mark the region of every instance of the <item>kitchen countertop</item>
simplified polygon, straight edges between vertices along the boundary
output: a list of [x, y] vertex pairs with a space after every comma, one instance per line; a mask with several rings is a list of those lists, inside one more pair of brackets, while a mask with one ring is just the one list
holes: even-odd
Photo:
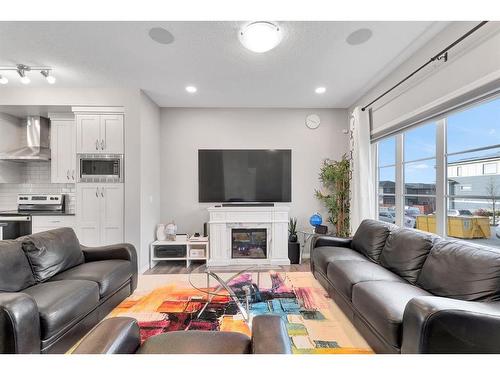
[[0, 211], [0, 216], [16, 215], [37, 216], [75, 216], [75, 213], [63, 212], [47, 212], [49, 211], [43, 212], [28, 212], [8, 211]]

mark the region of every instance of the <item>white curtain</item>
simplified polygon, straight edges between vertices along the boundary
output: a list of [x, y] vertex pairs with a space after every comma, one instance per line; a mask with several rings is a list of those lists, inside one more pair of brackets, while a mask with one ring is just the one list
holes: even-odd
[[369, 116], [368, 111], [363, 112], [360, 107], [356, 107], [353, 111], [350, 117], [350, 146], [351, 168], [352, 178], [351, 182], [350, 207], [350, 217], [351, 233], [354, 234], [362, 220], [369, 218], [375, 218], [375, 203], [374, 176], [372, 169]]

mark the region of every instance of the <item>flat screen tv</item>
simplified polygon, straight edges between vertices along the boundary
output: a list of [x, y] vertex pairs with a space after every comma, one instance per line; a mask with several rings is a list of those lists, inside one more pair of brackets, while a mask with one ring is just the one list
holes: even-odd
[[224, 202], [291, 202], [291, 150], [217, 150], [199, 149], [198, 154], [198, 162], [199, 202], [211, 203]]

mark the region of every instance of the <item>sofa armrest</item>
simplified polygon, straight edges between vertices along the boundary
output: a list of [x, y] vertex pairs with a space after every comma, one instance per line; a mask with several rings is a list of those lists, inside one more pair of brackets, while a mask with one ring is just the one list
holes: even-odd
[[343, 238], [331, 236], [317, 236], [319, 237], [314, 237], [312, 241], [311, 242], [312, 248], [320, 247], [324, 246], [341, 247], [351, 248], [352, 238]]
[[252, 349], [254, 354], [291, 354], [291, 348], [290, 339], [287, 332], [286, 326], [280, 316], [276, 315], [261, 315], [253, 318], [252, 321]]
[[406, 306], [403, 319], [403, 332], [402, 353], [500, 353], [500, 302], [472, 302], [440, 297], [428, 296], [430, 297], [418, 297], [411, 300]]
[[124, 317], [116, 317], [102, 321], [86, 335], [72, 352], [72, 354], [132, 354], [136, 352], [140, 345], [140, 332], [138, 324], [135, 319]]
[[41, 349], [40, 332], [40, 321], [38, 309], [36, 303], [32, 297], [24, 293], [0, 293], [0, 353], [6, 353], [39, 354]]
[[132, 281], [132, 291], [136, 289], [137, 283], [138, 268], [137, 259], [137, 253], [135, 248], [132, 244], [124, 243], [111, 245], [95, 247], [88, 247], [81, 245], [81, 247], [86, 263], [96, 261], [118, 259], [131, 261], [133, 270]]

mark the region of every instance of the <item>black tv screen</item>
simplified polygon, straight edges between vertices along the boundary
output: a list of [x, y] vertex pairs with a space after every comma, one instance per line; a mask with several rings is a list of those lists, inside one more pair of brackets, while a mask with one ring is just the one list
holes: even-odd
[[205, 150], [198, 150], [199, 202], [211, 203], [222, 202], [291, 202], [291, 150]]

